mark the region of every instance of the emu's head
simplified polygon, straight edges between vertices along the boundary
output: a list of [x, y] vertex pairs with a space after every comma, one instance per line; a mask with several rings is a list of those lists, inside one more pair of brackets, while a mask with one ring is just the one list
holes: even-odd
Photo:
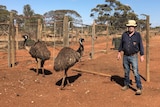
[[25, 45], [28, 38], [28, 35], [24, 35], [22, 36], [24, 39], [24, 45]]
[[81, 38], [80, 37], [79, 42], [82, 46], [84, 41], [84, 40], [85, 39]]
[[28, 39], [28, 35], [24, 35], [22, 36], [26, 41]]
[[83, 44], [84, 40], [85, 39], [81, 38], [80, 37], [79, 42], [80, 45], [77, 51], [79, 54], [80, 52], [80, 58], [82, 56], [84, 49]]

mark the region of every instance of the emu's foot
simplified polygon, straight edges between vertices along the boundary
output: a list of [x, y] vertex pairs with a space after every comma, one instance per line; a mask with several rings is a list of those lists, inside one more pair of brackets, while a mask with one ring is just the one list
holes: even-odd
[[39, 75], [39, 71], [36, 71], [37, 75], [36, 73], [37, 77]]
[[68, 78], [67, 79], [67, 86], [70, 86], [71, 85]]
[[65, 84], [68, 86], [71, 86], [71, 84], [69, 83]]
[[59, 89], [64, 90], [64, 86]]

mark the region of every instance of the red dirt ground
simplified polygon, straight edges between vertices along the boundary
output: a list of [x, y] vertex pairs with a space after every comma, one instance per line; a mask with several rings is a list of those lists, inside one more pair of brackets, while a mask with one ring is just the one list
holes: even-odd
[[[146, 82], [142, 77], [143, 93], [139, 96], [135, 95], [136, 86], [132, 72], [131, 73], [132, 84], [132, 88], [126, 91], [121, 91], [121, 87], [123, 86], [123, 75], [122, 60], [119, 61], [116, 59], [117, 55], [117, 50], [113, 50], [112, 42], [109, 42], [108, 45], [107, 52], [103, 51], [106, 49], [106, 37], [98, 37], [95, 43], [95, 53], [93, 59], [90, 59], [89, 54], [91, 50], [91, 43], [90, 38], [86, 38], [86, 42], [84, 43], [85, 51], [84, 55], [82, 58], [81, 62], [77, 63], [74, 67], [75, 68], [107, 74], [111, 75], [111, 77], [106, 77], [98, 75], [87, 73], [82, 73], [74, 71], [70, 69], [68, 72], [70, 83], [71, 81], [71, 86], [65, 86], [65, 90], [60, 90], [60, 85], [62, 77], [64, 72], [55, 72], [53, 69], [53, 58], [56, 56], [59, 49], [54, 49], [50, 47], [49, 48], [52, 53], [52, 56], [50, 60], [46, 61], [45, 66], [45, 77], [42, 77], [42, 74], [37, 76], [33, 68], [36, 68], [35, 60], [29, 55], [27, 51], [23, 49], [16, 51], [16, 60], [17, 64], [14, 68], [9, 68], [7, 62], [7, 53], [3, 52], [0, 52], [0, 106], [3, 107], [99, 107], [97, 106], [104, 107], [160, 107], [160, 73], [158, 70], [160, 62], [160, 57], [159, 53], [160, 49], [160, 36], [150, 37], [150, 82]], [[139, 69], [141, 76], [146, 78], [146, 62], [144, 61], [143, 63], [139, 62]], [[75, 44], [73, 48], [77, 48]], [[144, 42], [144, 46], [146, 46], [145, 41]]]

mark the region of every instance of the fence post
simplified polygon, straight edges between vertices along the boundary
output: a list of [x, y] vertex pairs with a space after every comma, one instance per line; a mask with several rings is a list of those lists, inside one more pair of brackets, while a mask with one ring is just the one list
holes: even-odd
[[[56, 32], [57, 34], [56, 25], [56, 20], [54, 23], [54, 33], [53, 46], [54, 50], [56, 46]], [[55, 58], [55, 51], [53, 51], [53, 62]]]
[[108, 44], [109, 38], [108, 33], [109, 35], [109, 28], [108, 30], [109, 24], [107, 22], [106, 27], [106, 54], [108, 50]]
[[41, 34], [42, 30], [42, 26], [41, 21], [42, 20], [38, 19], [38, 23], [37, 34], [37, 39], [40, 40], [42, 39]]
[[11, 18], [12, 14], [10, 12], [10, 20], [9, 25], [9, 29], [8, 42], [8, 67], [11, 67]]
[[[42, 26], [41, 21], [42, 20], [38, 19], [38, 23], [37, 34], [37, 41], [42, 39], [41, 34], [42, 30]], [[41, 68], [41, 63], [40, 59], [36, 59], [38, 60], [38, 68]]]
[[10, 12], [10, 17], [9, 30], [8, 46], [8, 67], [14, 67], [15, 65], [15, 42], [14, 29], [13, 18], [13, 14], [14, 13]]
[[149, 28], [150, 30], [149, 23], [149, 17], [150, 16], [146, 15], [146, 26], [147, 24], [146, 33], [146, 70], [147, 82], [150, 82], [150, 74], [149, 67], [150, 57], [149, 44], [149, 37], [150, 39], [149, 34]]
[[64, 16], [63, 27], [63, 45], [65, 46], [69, 46], [69, 42], [68, 31], [68, 16]]
[[18, 44], [18, 24], [16, 22], [16, 50], [18, 50], [19, 49]]
[[93, 58], [94, 56], [94, 45], [95, 33], [95, 28], [96, 24], [94, 20], [92, 27], [92, 35], [91, 39], [92, 43], [92, 51], [90, 57]]

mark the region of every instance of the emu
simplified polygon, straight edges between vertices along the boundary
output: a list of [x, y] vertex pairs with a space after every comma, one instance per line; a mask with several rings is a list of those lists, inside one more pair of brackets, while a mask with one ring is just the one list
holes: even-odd
[[66, 78], [67, 81], [68, 86], [70, 84], [68, 79], [67, 76], [68, 78], [67, 72], [70, 67], [74, 66], [74, 64], [76, 64], [80, 59], [82, 55], [84, 50], [84, 46], [83, 45], [84, 40], [85, 39], [81, 38], [79, 40], [79, 48], [76, 50], [78, 51], [76, 51], [69, 47], [66, 47], [62, 48], [55, 59], [54, 64], [54, 69], [56, 72], [61, 71], [65, 70], [64, 71], [64, 74], [61, 85], [61, 91], [64, 87], [64, 82]]
[[35, 58], [35, 59], [37, 63], [37, 68], [36, 69], [37, 75], [39, 75], [38, 66], [39, 62], [41, 65], [41, 66], [43, 77], [45, 77], [44, 70], [44, 65], [45, 61], [50, 59], [50, 55], [51, 55], [50, 51], [48, 50], [46, 45], [45, 42], [39, 41], [38, 39], [38, 41], [34, 43], [34, 45], [30, 47], [25, 45], [27, 44], [26, 43], [28, 39], [28, 35], [23, 35], [24, 41], [24, 46], [27, 51], [29, 51], [30, 55], [34, 58]]

